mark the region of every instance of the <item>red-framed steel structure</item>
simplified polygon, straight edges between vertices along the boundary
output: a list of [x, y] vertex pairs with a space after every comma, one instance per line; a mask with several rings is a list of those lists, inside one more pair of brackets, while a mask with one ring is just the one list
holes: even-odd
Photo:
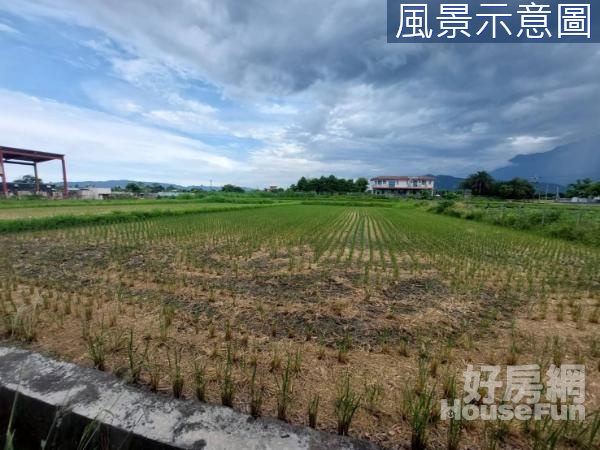
[[5, 165], [10, 164], [30, 166], [34, 167], [34, 172], [36, 183], [36, 192], [40, 191], [38, 172], [38, 164], [45, 162], [57, 160], [61, 161], [62, 165], [63, 183], [63, 197], [67, 199], [68, 193], [67, 172], [66, 170], [65, 155], [31, 150], [0, 146], [0, 174], [2, 178], [2, 192], [6, 198], [8, 195], [8, 183]]

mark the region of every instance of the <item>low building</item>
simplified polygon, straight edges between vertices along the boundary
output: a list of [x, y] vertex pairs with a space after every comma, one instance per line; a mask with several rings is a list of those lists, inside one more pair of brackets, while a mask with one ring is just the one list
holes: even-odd
[[88, 187], [90, 188], [69, 189], [69, 192], [73, 192], [74, 196], [81, 199], [88, 200], [102, 200], [107, 199], [111, 197], [112, 189], [110, 188], [102, 188]]
[[276, 185], [270, 185], [269, 187], [264, 189], [265, 192], [277, 193], [282, 192], [285, 190]]
[[164, 191], [156, 193], [156, 198], [175, 198], [181, 195], [182, 193], [183, 192], [167, 191]]
[[393, 195], [397, 196], [420, 195], [424, 193], [433, 194], [434, 188], [434, 178], [426, 176], [379, 176], [371, 179], [369, 189], [373, 194], [380, 195]]
[[568, 201], [572, 203], [581, 203], [585, 204], [592, 203], [600, 203], [600, 197], [573, 197], [568, 200]]
[[57, 190], [55, 184], [46, 184], [40, 183], [39, 186], [34, 183], [12, 182], [14, 183], [6, 183], [7, 193], [7, 197], [24, 197], [36, 195], [43, 197], [52, 198], [57, 197]]

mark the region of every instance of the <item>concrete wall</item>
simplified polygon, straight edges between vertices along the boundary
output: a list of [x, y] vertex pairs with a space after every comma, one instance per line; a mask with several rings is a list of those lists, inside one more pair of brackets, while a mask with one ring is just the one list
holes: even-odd
[[193, 400], [181, 401], [166, 395], [154, 394], [126, 384], [109, 374], [63, 362], [56, 361], [24, 350], [0, 346], [0, 448], [4, 447], [5, 432], [16, 393], [18, 392], [14, 425], [16, 433], [16, 448], [39, 448], [40, 441], [48, 437], [55, 445], [47, 448], [68, 449], [77, 448], [86, 429], [97, 429], [89, 448], [132, 449], [170, 449], [174, 448], [224, 450], [242, 449], [269, 450], [375, 450], [376, 446], [370, 443], [340, 437], [270, 419], [253, 419], [248, 416], [220, 406], [203, 404]]

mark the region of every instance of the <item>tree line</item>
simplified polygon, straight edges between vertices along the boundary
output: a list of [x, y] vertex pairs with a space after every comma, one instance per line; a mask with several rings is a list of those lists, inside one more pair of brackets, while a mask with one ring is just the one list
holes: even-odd
[[141, 183], [130, 182], [123, 188], [117, 186], [111, 189], [115, 192], [129, 192], [134, 194], [149, 193], [156, 193], [168, 191], [175, 191], [177, 190], [174, 186], [170, 185], [166, 187], [160, 184], [156, 183], [149, 184]]
[[583, 198], [600, 196], [600, 181], [594, 182], [591, 178], [587, 178], [582, 180], [578, 180], [574, 183], [570, 184], [569, 185], [566, 192], [566, 196], [571, 198], [574, 197], [578, 197]]
[[461, 182], [460, 189], [467, 189], [471, 191], [472, 195], [481, 196], [499, 197], [505, 199], [527, 199], [534, 198], [536, 193], [536, 188], [532, 183], [522, 178], [514, 178], [509, 181], [496, 181], [487, 171], [479, 171], [471, 175]]
[[349, 179], [338, 178], [333, 175], [327, 177], [323, 176], [319, 178], [311, 178], [301, 177], [296, 184], [292, 184], [289, 189], [295, 192], [335, 193], [362, 193], [366, 191], [369, 183], [367, 179], [362, 177], [355, 180]]
[[[483, 171], [479, 171], [466, 178], [460, 185], [460, 189], [467, 189], [471, 191], [473, 195], [480, 196], [484, 196], [497, 197], [505, 199], [527, 199], [534, 198], [536, 194], [536, 188], [534, 184], [522, 178], [514, 178], [509, 181], [500, 181], [496, 180], [487, 172]], [[600, 181], [596, 182], [588, 178], [582, 180], [578, 180], [574, 183], [569, 184], [565, 196], [570, 198], [575, 197], [591, 197], [600, 196]]]

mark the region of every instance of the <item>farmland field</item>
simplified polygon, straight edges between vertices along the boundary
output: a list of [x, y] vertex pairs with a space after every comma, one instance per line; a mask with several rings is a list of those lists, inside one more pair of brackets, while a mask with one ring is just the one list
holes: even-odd
[[[424, 412], [428, 441], [433, 448], [447, 448], [448, 424], [434, 420], [439, 414], [438, 401], [458, 390], [462, 399], [462, 373], [467, 365], [586, 364], [588, 417], [600, 406], [600, 248], [432, 213], [403, 201], [391, 207], [293, 204], [155, 218], [132, 222], [0, 235], [1, 318], [5, 339], [54, 356], [114, 372], [143, 388], [178, 394], [211, 402], [231, 405], [236, 409], [306, 424], [318, 398], [317, 428], [338, 432], [341, 399], [351, 404], [354, 393], [361, 403], [350, 425], [350, 435], [375, 441], [386, 448], [405, 448], [419, 425], [418, 399], [430, 394], [435, 400]], [[518, 423], [466, 423], [460, 444], [474, 448], [486, 448], [482, 443], [526, 449], [547, 443], [559, 426], [525, 429]], [[560, 444], [577, 448], [590, 444], [588, 429], [576, 424], [560, 430]], [[28, 211], [20, 217], [37, 217], [38, 211]]]
[[235, 208], [240, 206], [236, 203], [227, 203], [191, 201], [172, 201], [81, 201], [73, 207], [68, 201], [64, 202], [58, 201], [50, 203], [46, 202], [50, 207], [41, 207], [40, 205], [28, 206], [27, 203], [23, 204], [17, 204], [0, 207], [0, 220], [28, 219], [58, 216], [98, 215], [119, 212], [150, 211], [154, 210], [167, 211], [178, 211], [196, 209], [194, 210], [220, 208]]
[[[0, 210], [0, 220], [35, 218], [62, 215], [108, 214], [118, 211], [144, 211], [153, 209], [168, 210], [182, 210], [194, 207], [197, 209], [209, 208], [215, 204], [205, 204], [197, 205], [186, 203], [182, 204], [160, 205], [153, 206], [143, 205], [105, 205], [83, 206], [69, 206], [58, 208], [24, 208], [6, 209]], [[236, 207], [236, 205], [228, 205], [231, 207]]]

